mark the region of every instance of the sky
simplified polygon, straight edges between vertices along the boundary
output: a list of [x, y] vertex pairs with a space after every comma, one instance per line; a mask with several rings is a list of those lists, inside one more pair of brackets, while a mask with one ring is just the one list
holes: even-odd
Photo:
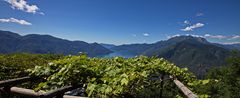
[[170, 38], [176, 36], [185, 35], [189, 35], [206, 38], [210, 42], [227, 44], [236, 43], [240, 43], [240, 0], [0, 0], [0, 30], [12, 31], [22, 35], [31, 34], [46, 34], [65, 39], [72, 40], [79, 40], [91, 43], [95, 42], [102, 43], [117, 44], [115, 45], [134, 43], [152, 43]]

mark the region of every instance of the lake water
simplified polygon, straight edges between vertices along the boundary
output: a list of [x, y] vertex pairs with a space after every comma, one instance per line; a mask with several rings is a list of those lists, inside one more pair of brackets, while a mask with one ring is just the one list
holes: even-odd
[[129, 58], [134, 57], [137, 55], [132, 53], [131, 53], [127, 51], [114, 51], [114, 52], [107, 55], [101, 56], [102, 57], [107, 58], [116, 57], [120, 57]]

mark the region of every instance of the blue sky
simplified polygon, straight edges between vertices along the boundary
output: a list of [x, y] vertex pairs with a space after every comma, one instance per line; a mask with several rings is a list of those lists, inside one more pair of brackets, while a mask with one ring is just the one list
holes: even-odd
[[152, 43], [157, 41], [164, 40], [174, 36], [185, 35], [190, 35], [203, 37], [212, 42], [225, 43], [240, 43], [240, 0], [26, 0], [0, 0], [0, 30], [6, 30], [18, 33], [22, 35], [31, 34], [47, 34], [66, 39], [73, 40], [80, 40], [92, 43], [92, 42], [116, 44], [139, 43]]

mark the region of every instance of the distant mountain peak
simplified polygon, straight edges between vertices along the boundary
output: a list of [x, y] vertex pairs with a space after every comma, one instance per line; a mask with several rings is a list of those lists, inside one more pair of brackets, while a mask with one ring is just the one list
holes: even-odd
[[190, 35], [186, 36], [187, 35], [181, 35], [183, 36], [179, 36], [173, 37], [167, 40], [168, 41], [172, 41], [179, 42], [188, 40], [189, 41], [200, 42], [201, 43], [208, 44], [209, 43], [205, 38], [201, 37], [195, 37]]
[[19, 35], [19, 34], [8, 31], [1, 31], [0, 29], [0, 53], [14, 53], [19, 52], [36, 53], [45, 54], [45, 53], [64, 54], [68, 55], [69, 54], [76, 54], [80, 52], [84, 52], [88, 54], [88, 56], [92, 57], [104, 55], [111, 53], [112, 53], [112, 51], [96, 43], [90, 44], [86, 42], [82, 41], [71, 41], [59, 38], [49, 35], [30, 34], [23, 36]]
[[12, 33], [14, 32], [0, 30], [1, 35], [4, 36], [19, 37], [22, 36], [16, 33]]
[[106, 48], [109, 49], [110, 49], [116, 46], [117, 45], [111, 44], [100, 43], [100, 45], [101, 45]]

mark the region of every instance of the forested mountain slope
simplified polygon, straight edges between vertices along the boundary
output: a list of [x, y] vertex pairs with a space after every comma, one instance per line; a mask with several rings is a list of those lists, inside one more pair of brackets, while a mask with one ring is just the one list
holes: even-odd
[[41, 54], [45, 53], [62, 54], [68, 55], [66, 54], [76, 54], [80, 52], [86, 52], [90, 57], [102, 55], [105, 55], [112, 52], [110, 50], [104, 47], [99, 44], [95, 43], [90, 44], [83, 41], [71, 41], [54, 37], [49, 35], [43, 35], [33, 34], [22, 36], [18, 34], [7, 31], [0, 31], [0, 53], [11, 53], [18, 52], [37, 53]]

